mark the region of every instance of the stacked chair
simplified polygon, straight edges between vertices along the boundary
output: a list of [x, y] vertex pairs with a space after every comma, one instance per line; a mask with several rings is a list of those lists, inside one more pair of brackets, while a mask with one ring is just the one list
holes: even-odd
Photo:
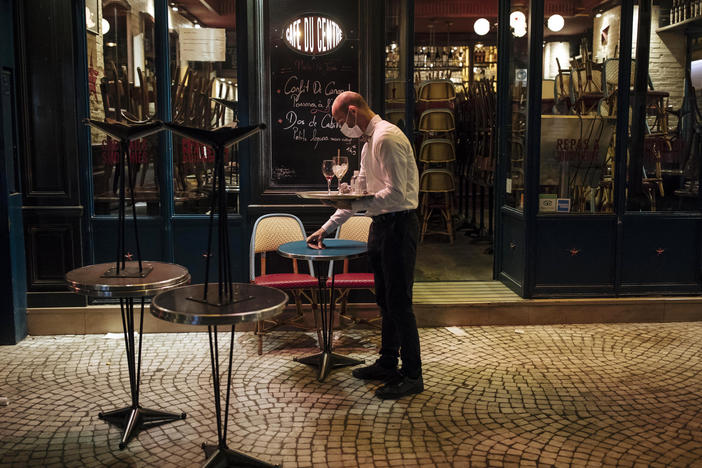
[[[419, 190], [422, 221], [420, 239], [420, 243], [422, 243], [426, 234], [444, 234], [448, 236], [451, 244], [454, 240], [453, 221], [453, 200], [455, 192], [455, 184], [452, 172], [446, 169], [428, 169], [423, 171], [420, 177], [420, 186]], [[439, 213], [443, 219], [445, 226], [445, 230], [430, 230], [429, 221], [434, 213]]]
[[[465, 184], [461, 184], [466, 190], [470, 190], [471, 212], [469, 217], [467, 205], [465, 216], [472, 228], [472, 233], [475, 237], [491, 239], [493, 228], [493, 218], [492, 201], [496, 160], [495, 126], [496, 122], [496, 95], [492, 83], [488, 81], [476, 82], [469, 90], [464, 112], [471, 124], [467, 131], [468, 146], [469, 154], [462, 175], [467, 179]], [[484, 209], [488, 209], [488, 218], [486, 222]]]
[[[292, 272], [280, 273], [268, 273], [266, 266], [266, 254], [271, 252], [276, 253], [279, 246], [288, 242], [304, 240], [306, 236], [303, 225], [299, 218], [291, 214], [277, 213], [262, 216], [255, 222], [251, 236], [249, 256], [250, 266], [250, 282], [258, 285], [278, 288], [286, 291], [293, 296], [296, 307], [296, 315], [290, 320], [277, 319], [257, 322], [256, 333], [258, 337], [258, 355], [262, 354], [263, 342], [263, 335], [281, 326], [286, 325], [302, 329], [308, 328], [304, 323], [302, 307], [302, 297], [311, 302], [315, 325], [319, 335], [320, 331], [318, 326], [316, 289], [318, 285], [312, 262], [308, 261], [308, 273], [303, 273], [299, 271], [297, 260], [292, 259]], [[256, 258], [257, 254], [260, 260], [259, 275], [256, 274]]]
[[[451, 243], [453, 242], [453, 217], [455, 186], [453, 171], [456, 159], [456, 122], [455, 115], [457, 104], [457, 95], [453, 83], [448, 80], [430, 80], [421, 84], [418, 91], [418, 102], [417, 107], [420, 112], [417, 127], [421, 142], [418, 157], [418, 162], [421, 170], [420, 179], [420, 216], [422, 220], [420, 238], [421, 243], [427, 233], [443, 233], [448, 235]], [[440, 215], [438, 221], [443, 225], [442, 229], [429, 229], [433, 215]]]

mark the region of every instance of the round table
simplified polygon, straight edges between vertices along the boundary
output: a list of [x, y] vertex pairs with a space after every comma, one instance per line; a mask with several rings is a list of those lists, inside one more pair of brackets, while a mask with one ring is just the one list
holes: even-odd
[[[152, 300], [150, 311], [155, 317], [174, 323], [208, 326], [210, 352], [218, 441], [216, 445], [202, 444], [206, 457], [205, 467], [237, 466], [270, 467], [279, 466], [267, 463], [227, 447], [227, 427], [232, 375], [232, 363], [235, 323], [268, 319], [283, 312], [288, 300], [287, 294], [279, 289], [243, 283], [231, 283], [231, 295], [228, 294], [227, 287], [211, 282], [206, 288], [205, 284], [191, 285], [169, 290], [158, 295]], [[231, 326], [226, 386], [226, 397], [223, 409], [221, 399], [220, 368], [217, 327], [221, 325]]]
[[[91, 297], [110, 298], [119, 298], [128, 367], [131, 399], [131, 405], [111, 411], [98, 413], [98, 417], [123, 429], [119, 448], [123, 449], [134, 434], [141, 430], [175, 420], [185, 419], [185, 413], [174, 413], [142, 408], [139, 401], [140, 393], [140, 380], [143, 321], [145, 298], [166, 290], [190, 283], [190, 275], [187, 269], [179, 265], [153, 261], [143, 261], [139, 263], [134, 260], [118, 264], [114, 262], [91, 265], [78, 268], [68, 272], [65, 277], [70, 289], [79, 294]], [[134, 298], [140, 299], [139, 343], [135, 343]]]
[[296, 241], [283, 244], [279, 246], [278, 253], [284, 257], [315, 261], [319, 292], [321, 323], [322, 328], [320, 348], [322, 352], [314, 355], [294, 359], [298, 362], [319, 368], [318, 380], [323, 381], [331, 370], [340, 367], [357, 365], [363, 363], [363, 361], [332, 353], [332, 338], [335, 302], [334, 293], [334, 275], [331, 276], [331, 284], [327, 287], [327, 263], [331, 261], [357, 258], [367, 252], [367, 243], [358, 241], [338, 239], [324, 239], [325, 249], [313, 249], [304, 241]]

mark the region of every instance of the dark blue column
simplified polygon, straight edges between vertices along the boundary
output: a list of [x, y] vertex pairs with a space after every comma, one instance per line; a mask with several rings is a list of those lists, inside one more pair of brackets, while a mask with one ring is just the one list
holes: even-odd
[[14, 14], [11, 0], [0, 0], [0, 345], [17, 343], [26, 336], [26, 276], [22, 213], [22, 197], [19, 186], [17, 144], [15, 93], [15, 69], [13, 27]]

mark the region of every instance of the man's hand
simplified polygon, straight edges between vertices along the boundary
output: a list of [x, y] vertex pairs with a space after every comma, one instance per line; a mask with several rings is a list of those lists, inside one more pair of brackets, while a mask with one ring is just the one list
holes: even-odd
[[315, 249], [324, 249], [323, 239], [326, 235], [326, 231], [322, 228], [321, 228], [315, 232], [308, 237], [307, 237], [306, 241], [309, 247]]

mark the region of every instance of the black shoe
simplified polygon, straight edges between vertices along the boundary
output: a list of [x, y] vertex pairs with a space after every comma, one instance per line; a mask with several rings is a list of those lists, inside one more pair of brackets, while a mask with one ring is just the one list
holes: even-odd
[[405, 396], [420, 393], [424, 390], [422, 375], [415, 379], [405, 376], [404, 376], [381, 387], [376, 390], [375, 394], [378, 398], [385, 399], [398, 399]]
[[398, 369], [394, 367], [392, 368], [384, 367], [377, 361], [369, 366], [354, 369], [351, 374], [357, 378], [365, 380], [384, 380], [384, 381], [396, 379], [401, 376]]

